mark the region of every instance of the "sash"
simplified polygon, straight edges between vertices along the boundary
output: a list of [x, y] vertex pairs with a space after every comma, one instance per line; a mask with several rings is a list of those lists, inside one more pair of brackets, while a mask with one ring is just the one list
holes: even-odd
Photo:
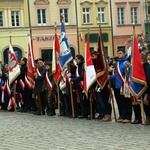
[[28, 79], [26, 75], [25, 76], [25, 83], [31, 91], [32, 87], [32, 86]]
[[121, 94], [124, 90], [124, 83], [125, 81], [120, 71], [119, 65], [119, 61], [117, 64], [116, 71], [117, 74], [122, 83], [122, 85], [120, 90]]
[[2, 86], [0, 86], [0, 90], [2, 91], [1, 100], [2, 103], [4, 103], [4, 94], [6, 87], [6, 81], [5, 84]]
[[48, 76], [48, 72], [46, 72], [46, 82], [48, 86], [48, 87], [52, 92], [52, 84], [49, 79]]
[[20, 80], [18, 81], [22, 89], [23, 91], [25, 87], [25, 85], [22, 79], [18, 79]]
[[20, 100], [21, 104], [24, 104], [23, 98], [21, 93], [18, 93], [18, 96]]

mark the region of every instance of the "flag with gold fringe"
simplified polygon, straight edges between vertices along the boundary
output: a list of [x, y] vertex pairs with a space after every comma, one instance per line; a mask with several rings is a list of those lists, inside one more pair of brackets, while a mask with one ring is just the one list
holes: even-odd
[[144, 70], [143, 66], [141, 62], [140, 51], [139, 53], [137, 38], [135, 34], [133, 36], [133, 45], [132, 49], [131, 62], [130, 77], [131, 81], [130, 82], [130, 88], [133, 95], [138, 98], [144, 93], [147, 88], [146, 76]]

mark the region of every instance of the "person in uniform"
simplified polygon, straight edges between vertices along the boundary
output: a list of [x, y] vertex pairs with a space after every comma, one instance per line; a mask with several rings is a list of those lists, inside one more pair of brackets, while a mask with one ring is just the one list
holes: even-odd
[[32, 114], [39, 115], [45, 115], [45, 97], [43, 91], [42, 92], [43, 85], [45, 78], [46, 70], [43, 59], [42, 58], [38, 58], [36, 61], [37, 67], [37, 69], [35, 73], [34, 72], [35, 82], [35, 86], [36, 96], [37, 94], [36, 99], [36, 101], [37, 111]]
[[119, 49], [117, 50], [118, 58], [116, 69], [114, 74], [107, 77], [111, 79], [109, 80], [115, 80], [115, 85], [114, 92], [118, 108], [119, 112], [119, 119], [118, 117], [117, 122], [122, 122], [123, 108], [124, 95], [123, 95], [120, 93], [121, 91], [123, 81], [125, 76], [126, 66], [127, 55], [125, 54], [125, 50], [121, 49]]
[[82, 119], [87, 117], [86, 110], [86, 102], [83, 98], [83, 91], [82, 93], [83, 89], [83, 79], [84, 63], [84, 58], [81, 54], [77, 54], [79, 55], [76, 55], [75, 59], [76, 63], [76, 68], [77, 66], [76, 71], [76, 75], [75, 77], [71, 76], [71, 78], [70, 82], [73, 82], [74, 86], [74, 88], [78, 91], [78, 95], [80, 100], [79, 99], [80, 103], [80, 107], [81, 113], [77, 113], [82, 115], [77, 116], [79, 117], [77, 118]]
[[54, 104], [55, 102], [54, 95], [55, 97], [54, 93], [55, 94], [54, 92], [56, 91], [56, 87], [53, 76], [52, 71], [52, 63], [50, 62], [48, 62], [45, 64], [46, 68], [46, 76], [43, 86], [43, 90], [46, 102], [46, 111], [48, 116], [52, 116], [56, 115], [55, 110], [55, 106]]

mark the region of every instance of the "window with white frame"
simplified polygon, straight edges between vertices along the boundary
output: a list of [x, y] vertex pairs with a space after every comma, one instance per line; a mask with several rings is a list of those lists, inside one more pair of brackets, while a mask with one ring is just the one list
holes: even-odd
[[61, 8], [60, 11], [60, 15], [63, 14], [64, 16], [64, 21], [65, 23], [69, 23], [68, 18], [68, 9], [66, 8]]
[[137, 7], [131, 7], [131, 23], [133, 23], [137, 24], [138, 22], [138, 11], [137, 13], [138, 9]]
[[0, 12], [0, 26], [1, 28], [4, 24], [3, 23], [3, 12]]
[[100, 23], [105, 23], [105, 8], [103, 7], [99, 7], [98, 10], [98, 16]]
[[118, 20], [118, 25], [124, 25], [125, 24], [124, 19], [124, 8], [120, 7], [121, 8], [117, 8]]
[[37, 12], [38, 21], [38, 25], [46, 25], [46, 9], [38, 9]]
[[11, 22], [12, 26], [16, 27], [14, 26], [20, 26], [20, 12], [18, 11], [12, 11], [11, 14]]
[[83, 23], [86, 24], [91, 23], [90, 14], [90, 8], [83, 8]]
[[148, 5], [147, 10], [148, 15], [150, 15], [150, 5], [149, 7]]

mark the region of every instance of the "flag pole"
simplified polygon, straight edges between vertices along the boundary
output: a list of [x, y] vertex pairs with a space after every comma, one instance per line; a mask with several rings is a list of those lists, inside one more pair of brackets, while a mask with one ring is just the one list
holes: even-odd
[[144, 106], [143, 97], [141, 95], [141, 102], [142, 114], [142, 121], [145, 126], [146, 124], [144, 112]]
[[[108, 79], [110, 91], [110, 96], [112, 104], [114, 116], [115, 122], [117, 122], [116, 113], [115, 111], [114, 98], [112, 91], [112, 89], [110, 79]], [[104, 48], [103, 41], [102, 33], [101, 26], [100, 19], [98, 16], [97, 20], [99, 21], [99, 31], [100, 37], [102, 41], [103, 48]], [[108, 62], [106, 60], [106, 55], [104, 50], [103, 49], [104, 55], [104, 57], [107, 67], [106, 66], [107, 70], [108, 75], [109, 75], [108, 70]]]
[[[57, 83], [57, 87], [58, 91], [57, 89], [58, 93], [58, 116], [60, 116], [60, 90], [58, 85]], [[55, 29], [55, 36], [57, 32], [57, 26], [56, 22], [54, 23]], [[53, 53], [54, 54], [55, 53], [55, 58], [54, 58], [56, 61], [56, 52]], [[54, 49], [53, 50], [54, 52]]]
[[[89, 98], [90, 102], [90, 119], [92, 120], [93, 119], [93, 115], [92, 102], [92, 90], [90, 90], [90, 100]], [[89, 34], [90, 30], [88, 27], [87, 31], [88, 30], [87, 38], [89, 43], [90, 43], [90, 32]], [[88, 95], [88, 94], [87, 93], [87, 95]]]
[[[16, 106], [17, 108], [16, 101], [16, 85], [15, 80], [13, 84], [14, 90], [13, 96], [14, 98], [14, 110], [16, 113]], [[12, 46], [12, 36], [11, 31], [9, 33], [10, 43]]]
[[[72, 118], [75, 118], [74, 106], [73, 95], [72, 90], [73, 92], [72, 88], [72, 84], [73, 83], [69, 82], [70, 94], [71, 101], [72, 113]], [[61, 22], [64, 23], [64, 17], [62, 13], [61, 16]], [[67, 69], [69, 73], [70, 71], [70, 66], [68, 64], [68, 68]]]

